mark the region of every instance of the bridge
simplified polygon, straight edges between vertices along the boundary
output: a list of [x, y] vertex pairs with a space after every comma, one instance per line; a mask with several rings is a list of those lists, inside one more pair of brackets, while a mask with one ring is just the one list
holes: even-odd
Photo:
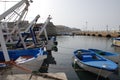
[[74, 34], [81, 35], [92, 36], [105, 37], [120, 37], [120, 32], [116, 31], [80, 31], [78, 32], [74, 32]]

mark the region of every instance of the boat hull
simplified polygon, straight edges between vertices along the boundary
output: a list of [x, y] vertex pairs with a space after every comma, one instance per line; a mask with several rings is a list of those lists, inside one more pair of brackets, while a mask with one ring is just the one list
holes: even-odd
[[116, 39], [118, 38], [114, 39], [113, 38], [112, 44], [113, 46], [117, 46], [120, 47], [120, 39]]
[[[32, 72], [27, 71], [29, 70], [33, 72], [36, 71], [38, 72], [42, 65], [44, 61], [45, 58], [46, 60], [47, 56], [48, 55], [44, 55], [42, 56], [38, 56], [37, 58], [33, 58], [30, 60], [24, 60], [26, 61], [22, 60], [21, 62], [15, 64], [18, 66], [18, 67], [14, 66], [14, 65], [9, 68], [7, 68], [9, 69], [4, 72], [7, 74], [12, 74], [10, 73], [15, 74], [28, 74]], [[21, 69], [23, 68], [28, 69], [27, 70]], [[21, 66], [22, 68], [20, 68]], [[20, 67], [19, 67], [19, 66], [20, 66]]]
[[[24, 49], [12, 50], [8, 50], [8, 53], [11, 61], [15, 61], [17, 59], [21, 56], [26, 56], [37, 57], [37, 55], [43, 55], [43, 50], [44, 52], [43, 48], [33, 48], [29, 49]], [[1, 62], [5, 62], [4, 55], [3, 56], [3, 51], [0, 51], [0, 60]]]
[[[15, 54], [12, 56], [14, 57], [14, 55], [18, 55], [17, 56], [18, 58], [14, 60], [16, 61], [11, 61], [8, 63], [7, 64], [3, 62], [2, 64], [1, 62], [1, 67], [10, 67], [10, 69], [8, 69], [7, 73], [11, 73], [10, 72], [17, 74], [22, 73], [30, 73], [34, 71], [38, 71], [40, 68], [45, 58], [46, 60], [47, 56], [47, 52], [44, 51], [43, 48], [35, 48], [37, 49], [33, 48], [35, 49], [29, 49], [24, 51], [24, 50], [17, 51], [17, 49], [15, 53], [13, 53], [14, 51], [10, 51], [13, 52], [10, 54]], [[16, 53], [19, 52], [18, 54]]]
[[[112, 71], [104, 70], [104, 69], [96, 68], [96, 67], [91, 67], [91, 66], [86, 65], [80, 62], [76, 57], [73, 57], [73, 60], [75, 60], [74, 62], [76, 62], [76, 64], [78, 64], [79, 67], [83, 68], [85, 70], [91, 72], [98, 75], [98, 76], [101, 76], [106, 78], [113, 73]], [[76, 59], [76, 60], [75, 59]]]

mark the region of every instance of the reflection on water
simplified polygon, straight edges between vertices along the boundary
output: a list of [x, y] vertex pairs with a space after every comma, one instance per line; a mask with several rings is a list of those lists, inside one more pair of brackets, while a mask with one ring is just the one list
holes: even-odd
[[120, 47], [114, 46], [112, 46], [115, 52], [120, 53]]
[[[41, 68], [40, 68], [39, 72], [44, 73], [48, 73], [49, 64], [53, 64], [56, 65], [56, 63], [55, 59], [52, 55], [52, 54], [48, 55], [47, 56], [47, 57], [44, 61]], [[48, 52], [48, 54], [49, 54], [49, 53]]]
[[[104, 51], [108, 51], [113, 52], [120, 53], [120, 47], [115, 47], [111, 46], [112, 44], [112, 39], [108, 38], [101, 37], [85, 36], [59, 36], [57, 37], [58, 45], [58, 52], [52, 52], [52, 54], [50, 57], [49, 55], [47, 59], [46, 59], [44, 64], [42, 65], [47, 67], [45, 68], [47, 69], [43, 68], [45, 72], [65, 72], [67, 77], [68, 77], [68, 80], [96, 80], [97, 75], [94, 74], [86, 71], [84, 71], [80, 69], [80, 71], [74, 71], [77, 73], [72, 72], [72, 70], [74, 70], [72, 66], [72, 60], [71, 60], [73, 55], [73, 51], [77, 49], [86, 49], [93, 48], [100, 49]], [[76, 73], [78, 75], [80, 79], [75, 78]], [[108, 79], [100, 78], [100, 80], [106, 80]], [[53, 64], [55, 65], [50, 65]]]
[[90, 72], [86, 71], [81, 68], [76, 64], [72, 64], [72, 66], [74, 69], [76, 73], [80, 79], [81, 80], [110, 80], [108, 78], [104, 78], [100, 76]]
[[61, 36], [63, 37], [58, 37], [58, 40], [59, 46], [74, 49], [82, 48], [83, 50], [83, 48], [86, 49], [91, 48], [95, 48], [107, 51], [116, 52], [120, 53], [120, 47], [116, 47], [112, 46], [112, 39], [110, 38], [100, 37], [86, 36]]

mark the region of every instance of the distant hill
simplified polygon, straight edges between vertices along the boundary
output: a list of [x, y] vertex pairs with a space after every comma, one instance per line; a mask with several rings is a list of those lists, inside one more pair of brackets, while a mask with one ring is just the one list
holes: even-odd
[[72, 34], [72, 33], [81, 31], [81, 30], [76, 28], [72, 28], [62, 25], [54, 25], [56, 26], [56, 30], [57, 34]]
[[[53, 22], [49, 22], [46, 28], [48, 35], [60, 35], [58, 34], [62, 35], [67, 34], [71, 34], [81, 31], [81, 30], [76, 28], [72, 28], [62, 25], [54, 25]], [[27, 21], [21, 21], [19, 25], [21, 27], [19, 27], [21, 31], [25, 31], [25, 30], [29, 25], [30, 23]], [[8, 26], [10, 28], [10, 32], [12, 30], [15, 25], [15, 22], [10, 22], [9, 21]], [[40, 25], [42, 28], [43, 24], [43, 23], [38, 23], [34, 26], [40, 28]], [[42, 33], [42, 35], [43, 35], [43, 34]]]
[[[81, 30], [76, 28], [72, 28], [62, 25], [55, 25], [51, 22], [49, 22], [46, 28], [48, 35], [52, 35], [50, 36], [55, 35], [64, 35], [69, 34], [67, 35], [72, 34], [78, 32], [82, 31]], [[39, 24], [36, 25], [39, 26], [43, 25], [43, 23], [39, 23]]]

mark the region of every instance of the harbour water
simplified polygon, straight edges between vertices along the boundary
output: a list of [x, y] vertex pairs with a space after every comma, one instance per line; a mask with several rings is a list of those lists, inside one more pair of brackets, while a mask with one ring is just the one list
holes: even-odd
[[[58, 45], [58, 51], [56, 52], [52, 52], [52, 56], [49, 56], [50, 59], [45, 61], [44, 65], [42, 65], [47, 67], [49, 68], [43, 69], [47, 72], [65, 72], [68, 79], [69, 80], [97, 80], [97, 77], [99, 76], [92, 73], [85, 71], [84, 70], [79, 68], [79, 70], [78, 71], [74, 69], [74, 65], [72, 65], [72, 61], [73, 51], [77, 49], [84, 49], [95, 48], [100, 49], [106, 51], [115, 52], [119, 54], [120, 54], [120, 47], [113, 47], [112, 44], [112, 39], [110, 38], [101, 37], [87, 36], [59, 36], [57, 37]], [[107, 80], [109, 79], [100, 78], [98, 80]], [[46, 66], [46, 62], [50, 62], [47, 64]]]

